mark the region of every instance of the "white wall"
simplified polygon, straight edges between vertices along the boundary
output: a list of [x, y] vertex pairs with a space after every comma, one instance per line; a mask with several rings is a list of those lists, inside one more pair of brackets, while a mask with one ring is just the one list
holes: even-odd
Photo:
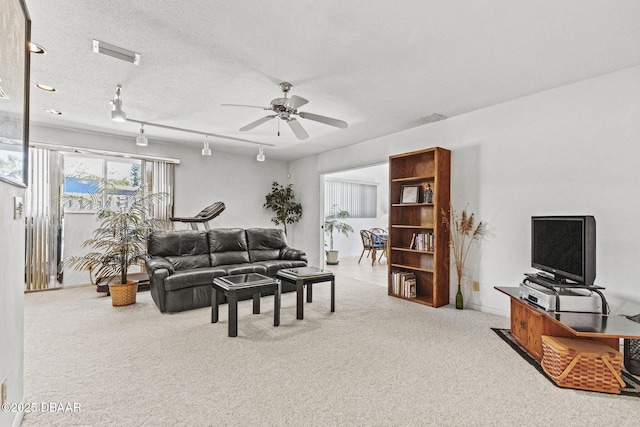
[[[640, 312], [640, 293], [635, 268], [640, 251], [638, 246], [640, 203], [640, 169], [636, 166], [640, 154], [640, 66], [519, 99], [403, 132], [292, 162], [290, 166], [293, 182], [317, 182], [320, 173], [384, 162], [390, 155], [439, 145], [452, 151], [452, 202], [458, 210], [467, 206], [487, 225], [487, 232], [479, 247], [471, 279], [480, 281], [480, 292], [464, 291], [469, 307], [507, 315], [509, 310], [509, 298], [494, 290], [493, 286], [517, 286], [525, 272], [530, 272], [530, 216], [546, 214], [592, 214], [597, 220], [597, 284], [606, 287], [605, 294], [615, 313], [634, 314]], [[315, 236], [306, 227], [300, 236], [310, 243]], [[319, 197], [306, 194], [310, 200], [307, 209], [313, 208]], [[312, 263], [319, 263], [320, 252], [310, 253]], [[453, 301], [455, 275], [452, 275], [451, 296]]]
[[[16, 403], [22, 402], [23, 395], [24, 351], [24, 314], [25, 230], [25, 223], [24, 218], [14, 219], [13, 209], [14, 203], [14, 197], [21, 197], [24, 201], [25, 193], [24, 189], [0, 182], [0, 227], [4, 244], [0, 246], [0, 273], [2, 277], [0, 281], [0, 382], [6, 378], [7, 394], [7, 402]], [[13, 412], [0, 411], [0, 426], [9, 426], [13, 424], [17, 413]]]
[[[276, 181], [284, 185], [288, 183], [286, 162], [268, 159], [264, 162], [257, 162], [254, 154], [247, 156], [217, 152], [211, 143], [212, 157], [202, 157], [200, 147], [186, 146], [156, 142], [151, 138], [148, 147], [135, 146], [135, 138], [128, 138], [45, 127], [31, 126], [31, 141], [128, 153], [153, 155], [180, 159], [181, 163], [175, 167], [175, 194], [174, 215], [178, 217], [183, 216], [193, 216], [205, 207], [216, 201], [223, 201], [226, 207], [225, 211], [210, 223], [211, 227], [276, 227], [271, 221], [271, 212], [263, 208], [266, 194], [271, 191], [271, 182]], [[64, 256], [80, 254], [89, 249], [81, 248], [81, 243], [91, 237], [95, 224], [92, 216], [85, 214], [66, 214], [64, 227], [65, 239]], [[67, 269], [64, 273], [64, 285], [84, 284], [90, 281], [87, 273]], [[175, 229], [187, 229], [186, 224], [176, 223]]]

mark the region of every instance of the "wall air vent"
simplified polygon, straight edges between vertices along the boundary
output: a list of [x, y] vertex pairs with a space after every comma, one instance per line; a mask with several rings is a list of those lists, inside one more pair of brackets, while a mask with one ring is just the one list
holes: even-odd
[[109, 56], [131, 63], [135, 65], [138, 65], [140, 61], [140, 54], [132, 51], [97, 40], [93, 40], [93, 51], [97, 53], [103, 54]]

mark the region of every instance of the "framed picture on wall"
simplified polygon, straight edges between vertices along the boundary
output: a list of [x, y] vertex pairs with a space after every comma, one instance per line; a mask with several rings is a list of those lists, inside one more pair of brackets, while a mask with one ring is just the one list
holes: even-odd
[[419, 197], [420, 187], [412, 185], [406, 185], [402, 187], [401, 199], [401, 203], [418, 203]]
[[22, 187], [26, 187], [28, 183], [28, 162], [29, 94], [29, 71], [30, 61], [29, 46], [31, 21], [24, 0], [0, 0], [0, 10], [2, 10], [2, 19], [0, 19], [0, 34], [4, 34], [0, 39], [0, 107], [0, 180]]

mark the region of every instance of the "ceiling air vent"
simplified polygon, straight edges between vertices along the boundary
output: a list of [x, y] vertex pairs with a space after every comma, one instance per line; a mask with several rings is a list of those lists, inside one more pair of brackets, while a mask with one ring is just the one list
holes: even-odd
[[140, 54], [132, 51], [97, 40], [93, 40], [93, 51], [97, 53], [103, 54], [109, 56], [131, 63], [138, 65], [140, 60]]
[[423, 119], [424, 123], [431, 123], [439, 121], [444, 120], [447, 118], [446, 116], [435, 113], [433, 113], [429, 115], [424, 117]]

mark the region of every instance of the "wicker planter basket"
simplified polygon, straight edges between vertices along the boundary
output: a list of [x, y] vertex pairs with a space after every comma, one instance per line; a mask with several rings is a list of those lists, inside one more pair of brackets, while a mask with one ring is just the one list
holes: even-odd
[[546, 336], [542, 335], [543, 354], [542, 367], [549, 377], [555, 381], [558, 386], [563, 387], [611, 393], [620, 394], [620, 388], [626, 385], [620, 375], [622, 364], [622, 354], [610, 347], [597, 341]]
[[109, 288], [112, 300], [112, 306], [124, 306], [133, 304], [136, 302], [136, 298], [138, 287], [138, 282], [129, 282], [125, 284], [109, 284]]

